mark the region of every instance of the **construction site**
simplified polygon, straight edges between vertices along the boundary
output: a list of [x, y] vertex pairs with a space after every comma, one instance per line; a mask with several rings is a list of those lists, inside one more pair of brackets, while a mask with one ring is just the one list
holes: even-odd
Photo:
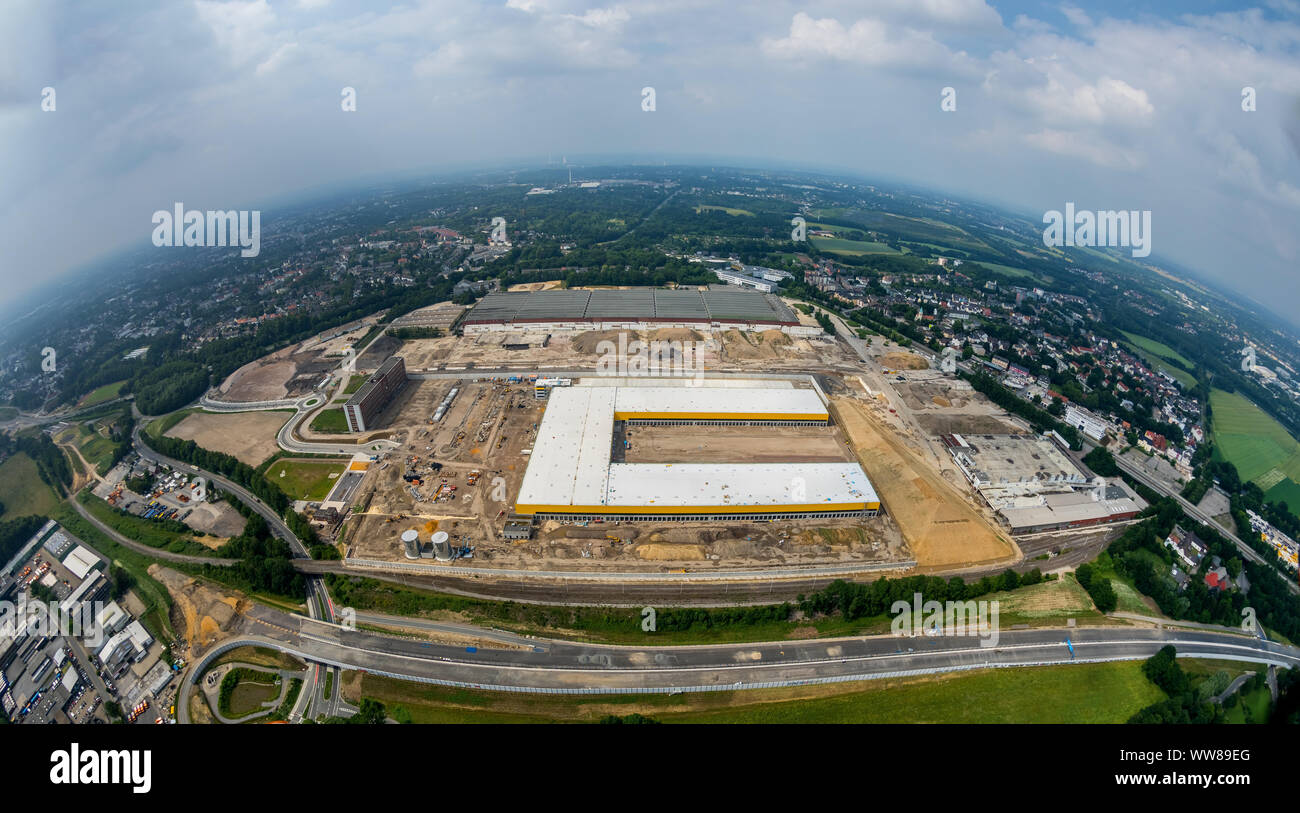
[[[306, 442], [346, 439], [357, 455], [323, 500], [309, 507], [347, 558], [380, 566], [445, 566], [546, 571], [601, 570], [636, 572], [842, 565], [944, 573], [1010, 566], [1041, 550], [1052, 552], [1105, 539], [1106, 529], [1090, 526], [1126, 519], [1130, 496], [1112, 488], [1066, 487], [1061, 494], [995, 493], [974, 479], [953, 450], [955, 437], [987, 449], [1045, 442], [955, 374], [940, 371], [926, 349], [814, 332], [807, 313], [764, 299], [775, 312], [793, 314], [799, 325], [630, 323], [613, 330], [604, 322], [549, 323], [521, 299], [513, 316], [462, 336], [400, 338], [376, 332], [355, 365], [373, 380], [381, 369], [404, 368], [406, 380], [365, 416], [364, 431], [330, 433], [299, 420], [292, 436]], [[1007, 479], [1034, 477], [1032, 453], [1009, 455]], [[463, 322], [476, 313], [437, 309], [427, 319]], [[590, 298], [558, 305], [592, 315]]]
[[[383, 415], [400, 447], [378, 456], [355, 495], [345, 543], [352, 558], [394, 562], [415, 559], [543, 569], [587, 560], [593, 569], [610, 562], [628, 569], [661, 569], [674, 563], [710, 562], [725, 568], [779, 563], [907, 562], [910, 554], [891, 518], [877, 515], [881, 505], [845, 437], [829, 421], [823, 401], [805, 382], [728, 380], [719, 387], [649, 386], [663, 381], [590, 378], [563, 381], [528, 375], [488, 379], [413, 380]], [[582, 461], [607, 487], [645, 496], [645, 504], [592, 515], [570, 505], [540, 512], [526, 500], [560, 498], [545, 489], [563, 485], [549, 470], [579, 459], [578, 447], [593, 455]], [[565, 431], [574, 427], [570, 410], [596, 397], [609, 408], [576, 430], [587, 438], [571, 449]], [[675, 389], [694, 412], [667, 417], [658, 411], [667, 389]], [[774, 411], [735, 410], [758, 395], [775, 392]], [[674, 481], [683, 510], [658, 513], [670, 500], [665, 485]], [[615, 413], [614, 393], [625, 392], [621, 406], [641, 413]]]

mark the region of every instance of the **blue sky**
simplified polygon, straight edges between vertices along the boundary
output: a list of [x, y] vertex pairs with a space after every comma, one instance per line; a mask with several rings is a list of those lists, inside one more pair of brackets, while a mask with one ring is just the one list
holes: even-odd
[[[7, 299], [113, 250], [149, 239], [152, 212], [180, 200], [191, 208], [263, 208], [305, 190], [383, 175], [515, 162], [546, 155], [735, 156], [738, 163], [781, 162], [891, 178], [1032, 212], [1064, 208], [1152, 210], [1154, 256], [1167, 256], [1284, 313], [1300, 311], [1300, 227], [1300, 1], [1071, 4], [953, 0], [744, 4], [679, 0], [367, 3], [342, 0], [187, 0], [171, 3], [80, 4], [13, 0], [0, 5], [0, 179], [1, 298]], [[641, 87], [656, 87], [657, 111], [641, 111]], [[957, 89], [957, 111], [939, 110], [943, 87]], [[343, 87], [356, 88], [357, 112], [339, 109]], [[1245, 86], [1256, 89], [1257, 110], [1240, 109]], [[57, 92], [54, 112], [40, 110], [45, 86]]]

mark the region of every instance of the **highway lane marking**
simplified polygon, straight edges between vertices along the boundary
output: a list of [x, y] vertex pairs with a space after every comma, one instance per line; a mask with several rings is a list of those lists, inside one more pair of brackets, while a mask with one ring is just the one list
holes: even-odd
[[[300, 638], [358, 653], [364, 653], [383, 658], [395, 658], [429, 664], [443, 663], [469, 667], [495, 669], [513, 669], [524, 671], [571, 672], [582, 674], [631, 674], [708, 671], [714, 670], [756, 669], [826, 665], [831, 663], [864, 662], [877, 660], [904, 659], [935, 655], [942, 656], [1017, 650], [1062, 648], [1063, 663], [1071, 662], [1064, 651], [1062, 642], [1017, 645], [1005, 647], [983, 647], [872, 655], [748, 664], [724, 664], [689, 666], [633, 668], [611, 666], [599, 669], [584, 669], [569, 665], [546, 666], [511, 663], [496, 663], [459, 660], [439, 656], [436, 662], [431, 658], [363, 648], [340, 642], [331, 641], [304, 633], [298, 633]], [[1294, 655], [1234, 644], [1201, 641], [1161, 640], [1140, 639], [1103, 642], [1085, 642], [1082, 646], [1122, 646], [1178, 643], [1185, 646], [1210, 647], [1217, 649], [1244, 649], [1251, 653], [1300, 664], [1300, 654]], [[1082, 645], [1075, 642], [1076, 649]]]
[[[1020, 661], [1006, 662], [998, 661], [979, 664], [953, 664], [949, 666], [920, 667], [883, 672], [829, 675], [800, 678], [786, 678], [774, 682], [800, 684], [868, 680], [910, 673], [925, 674], [959, 671], [981, 668], [1010, 668], [1040, 665], [1058, 665], [1072, 663], [1087, 663], [1142, 659], [1142, 655], [1124, 655], [1108, 658], [1077, 659], [1073, 661]], [[444, 678], [432, 678], [426, 675], [390, 672], [380, 668], [336, 661], [330, 663], [338, 668], [385, 673], [418, 681], [457, 686], [465, 686], [492, 690], [495, 686]], [[597, 672], [570, 669], [574, 674], [603, 675], [624, 671], [651, 671], [658, 675], [671, 671], [701, 671], [706, 668], [722, 672], [738, 669], [756, 668], [752, 666], [718, 667], [695, 667], [678, 670], [608, 670]], [[282, 642], [250, 636], [236, 641], [248, 640], [281, 648], [295, 655], [309, 660], [317, 656], [287, 646]], [[606, 686], [601, 688], [585, 687], [591, 691], [622, 693], [628, 686]], [[720, 690], [730, 686], [715, 683], [698, 685], [690, 687], [705, 690]], [[546, 687], [529, 687], [516, 684], [501, 684], [500, 689], [540, 689]], [[528, 671], [528, 667], [505, 665], [495, 668]], [[422, 660], [391, 653], [382, 653], [388, 657]], [[681, 686], [662, 686], [655, 689], [681, 689]], [[1247, 661], [1251, 660], [1240, 656], [1225, 656], [1233, 659]], [[463, 663], [467, 666], [493, 666], [489, 664]], [[735, 685], [743, 685], [743, 681], [737, 681]], [[365, 651], [342, 647], [346, 650]]]

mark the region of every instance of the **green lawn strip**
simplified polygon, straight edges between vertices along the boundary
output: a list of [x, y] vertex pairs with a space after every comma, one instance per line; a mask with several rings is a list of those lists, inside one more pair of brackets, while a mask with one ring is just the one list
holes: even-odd
[[[688, 693], [676, 695], [613, 695], [579, 696], [502, 693], [428, 685], [369, 675], [361, 676], [361, 695], [379, 700], [389, 707], [403, 706], [418, 723], [521, 723], [594, 722], [606, 716], [638, 713], [666, 723], [899, 723], [909, 722], [1024, 723], [1122, 723], [1139, 710], [1165, 697], [1142, 673], [1140, 660], [1107, 663], [991, 669], [794, 688]], [[355, 673], [345, 673], [345, 685], [355, 681]]]
[[89, 407], [118, 397], [121, 389], [126, 382], [126, 380], [116, 382], [104, 385], [92, 391], [83, 397], [76, 407]]
[[[363, 577], [328, 574], [325, 580], [337, 605], [401, 617], [417, 617], [497, 628], [526, 635], [600, 643], [658, 646], [791, 640], [889, 634], [893, 619], [890, 615], [848, 619], [840, 615], [811, 619], [792, 620], [776, 619], [778, 605], [749, 608], [665, 608], [656, 615], [658, 630], [650, 633], [642, 629], [643, 616], [638, 608], [553, 606], [494, 601], [433, 592]], [[1122, 620], [1110, 619], [1094, 610], [1077, 583], [1057, 584], [1054, 580], [1008, 592], [992, 593], [980, 600], [999, 600], [1000, 607], [999, 623], [1004, 630], [1012, 625], [1043, 626], [1058, 625], [1071, 616], [1080, 624], [1125, 624]], [[1019, 595], [1023, 591], [1031, 591], [1028, 596], [1041, 596], [1050, 590], [1073, 596], [1050, 609], [1034, 609], [1032, 599]], [[389, 625], [376, 623], [377, 628], [401, 626], [398, 620]]]
[[166, 434], [186, 417], [192, 414], [205, 411], [199, 407], [190, 407], [162, 416], [147, 424], [144, 431], [151, 437], [156, 438]]

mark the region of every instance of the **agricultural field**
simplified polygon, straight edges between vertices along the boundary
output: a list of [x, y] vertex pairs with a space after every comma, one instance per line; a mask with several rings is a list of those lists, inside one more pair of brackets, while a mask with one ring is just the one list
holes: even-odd
[[955, 226], [933, 220], [896, 215], [879, 211], [847, 208], [829, 208], [812, 211], [813, 219], [822, 220], [828, 219], [851, 223], [864, 230], [884, 231], [898, 235], [900, 239], [915, 242], [924, 242], [949, 248], [986, 251], [990, 248], [986, 243]]
[[118, 397], [121, 389], [126, 382], [120, 381], [104, 385], [83, 396], [76, 407], [88, 407], [100, 403], [111, 400]]
[[746, 216], [753, 217], [754, 213], [744, 209], [713, 205], [701, 205], [694, 207], [697, 214], [706, 211], [721, 211], [733, 216]]
[[1300, 444], [1272, 417], [1241, 395], [1216, 389], [1211, 391], [1212, 431], [1216, 446], [1215, 455], [1235, 465], [1242, 479], [1258, 483], [1269, 500], [1285, 499], [1290, 505], [1300, 505]]
[[974, 261], [979, 265], [999, 273], [1010, 276], [1024, 278], [1033, 278], [1034, 274], [1028, 270], [1002, 264], [983, 261]]
[[345, 468], [345, 463], [314, 460], [282, 459], [272, 464], [265, 474], [266, 478], [277, 485], [291, 498], [312, 501], [321, 501], [328, 494]]
[[48, 515], [57, 506], [60, 500], [52, 489], [40, 478], [35, 461], [25, 454], [19, 453], [7, 459], [0, 467], [0, 501], [5, 507], [4, 518], [10, 519], [33, 514]]
[[868, 254], [899, 254], [893, 248], [883, 243], [811, 236], [808, 238], [812, 245], [820, 250], [843, 255], [856, 256]]
[[1171, 347], [1155, 340], [1125, 331], [1121, 331], [1126, 338], [1134, 345], [1140, 349], [1158, 357], [1175, 361], [1188, 367], [1194, 367], [1195, 365]]
[[937, 675], [779, 689], [691, 693], [682, 695], [524, 696], [418, 684], [353, 672], [343, 673], [343, 696], [355, 704], [362, 695], [384, 702], [391, 715], [399, 705], [417, 723], [514, 723], [595, 722], [608, 715], [622, 716], [637, 713], [665, 723], [1123, 723], [1141, 708], [1164, 699], [1164, 693], [1142, 675], [1140, 660], [1110, 663], [995, 669]]

